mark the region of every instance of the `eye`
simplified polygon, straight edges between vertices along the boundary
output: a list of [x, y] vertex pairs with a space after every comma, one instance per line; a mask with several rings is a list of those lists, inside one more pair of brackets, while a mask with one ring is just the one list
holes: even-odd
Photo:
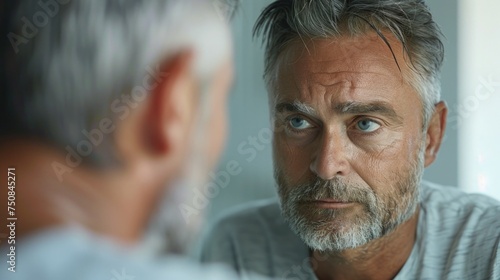
[[312, 126], [308, 121], [303, 118], [299, 117], [292, 117], [289, 121], [289, 125], [294, 129], [299, 130], [303, 130], [312, 127]]
[[379, 128], [380, 128], [380, 125], [374, 121], [373, 121], [369, 119], [362, 119], [356, 123], [356, 128], [361, 131], [367, 133], [375, 131]]

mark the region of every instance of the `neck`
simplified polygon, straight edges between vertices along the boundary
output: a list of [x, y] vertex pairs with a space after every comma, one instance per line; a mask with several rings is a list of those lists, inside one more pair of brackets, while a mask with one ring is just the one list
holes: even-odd
[[[142, 235], [142, 229], [151, 209], [148, 205], [153, 205], [153, 196], [146, 192], [138, 194], [133, 187], [134, 182], [122, 174], [105, 175], [86, 167], [82, 166], [71, 168], [71, 172], [65, 172], [63, 176], [57, 176], [53, 165], [54, 161], [66, 165], [65, 155], [46, 146], [28, 141], [16, 139], [5, 141], [0, 144], [0, 154], [4, 155], [0, 159], [1, 176], [2, 182], [7, 182], [7, 168], [11, 167], [15, 168], [16, 184], [15, 216], [17, 217], [16, 234], [18, 238], [46, 229], [71, 225], [81, 226], [96, 234], [106, 236], [125, 244], [134, 244]], [[1, 191], [0, 196], [1, 201], [7, 201], [7, 191]], [[7, 213], [1, 210], [2, 218], [5, 222]]]
[[416, 230], [417, 228], [419, 209], [415, 213], [409, 220], [402, 224], [390, 233], [378, 239], [372, 241], [360, 247], [339, 252], [331, 253], [324, 253], [313, 251], [311, 259], [316, 276], [321, 280], [329, 280], [334, 279], [338, 280], [349, 279], [393, 279], [404, 265], [409, 257], [416, 239]]

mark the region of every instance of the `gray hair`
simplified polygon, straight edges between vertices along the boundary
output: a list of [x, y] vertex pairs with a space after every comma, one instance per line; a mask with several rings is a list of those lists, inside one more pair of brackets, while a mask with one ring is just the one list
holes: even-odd
[[[12, 7], [17, 13], [7, 15], [9, 21], [2, 29], [8, 37], [2, 45], [2, 71], [7, 73], [1, 77], [2, 103], [1, 137], [21, 135], [32, 138], [38, 138], [58, 147], [74, 147], [86, 137], [81, 133], [97, 128], [101, 120], [107, 118], [115, 120], [118, 116], [111, 106], [114, 101], [133, 95], [134, 90], [144, 90], [139, 95], [143, 100], [151, 88], [141, 88], [147, 75], [154, 81], [161, 72], [158, 64], [173, 55], [187, 49], [193, 50], [195, 75], [206, 80], [231, 52], [230, 32], [223, 16], [232, 15], [236, 4], [220, 12], [221, 4], [208, 0], [52, 0], [36, 1], [24, 0], [16, 7]], [[97, 163], [103, 161], [97, 157], [109, 158], [113, 147], [105, 141], [88, 158]]]
[[261, 35], [266, 44], [265, 67], [264, 77], [269, 88], [273, 82], [275, 69], [279, 56], [292, 41], [301, 38], [326, 38], [337, 37], [344, 34], [355, 36], [365, 34], [371, 31], [375, 31], [387, 45], [391, 51], [400, 70], [401, 68], [388, 41], [382, 32], [388, 31], [394, 35], [402, 44], [405, 55], [405, 60], [412, 72], [412, 77], [405, 77], [406, 81], [415, 89], [420, 96], [423, 108], [423, 126], [426, 127], [436, 104], [440, 99], [440, 69], [443, 61], [444, 51], [440, 30], [423, 0], [277, 0], [268, 6], [259, 17], [254, 28], [254, 36]]

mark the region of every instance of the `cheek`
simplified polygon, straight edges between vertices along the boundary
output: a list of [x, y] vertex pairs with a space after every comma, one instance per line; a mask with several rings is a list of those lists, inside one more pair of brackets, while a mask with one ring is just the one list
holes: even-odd
[[401, 178], [406, 176], [414, 158], [416, 146], [414, 148], [411, 141], [407, 140], [409, 137], [402, 134], [390, 141], [390, 145], [384, 145], [384, 147], [374, 152], [369, 152], [363, 151], [356, 154], [351, 163], [357, 174], [377, 193], [385, 193], [392, 192], [389, 186], [394, 186]]
[[286, 141], [283, 136], [279, 134], [275, 134], [273, 139], [273, 152], [274, 162], [277, 168], [281, 169], [287, 180], [291, 184], [295, 184], [300, 183], [301, 179], [309, 175], [310, 173], [310, 154], [304, 149], [297, 148]]

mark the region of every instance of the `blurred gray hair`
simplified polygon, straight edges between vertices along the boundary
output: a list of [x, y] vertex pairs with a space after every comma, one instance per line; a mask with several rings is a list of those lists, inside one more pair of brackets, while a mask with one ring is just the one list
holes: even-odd
[[[59, 147], [74, 146], [83, 138], [82, 131], [95, 129], [103, 118], [117, 119], [110, 113], [110, 103], [124, 95], [130, 95], [133, 88], [141, 85], [146, 76], [156, 74], [160, 63], [171, 56], [188, 49], [194, 52], [194, 72], [201, 79], [207, 79], [231, 52], [230, 33], [224, 17], [233, 15], [237, 2], [228, 5], [230, 0], [158, 0], [60, 0], [38, 1], [22, 0], [15, 9], [16, 14], [8, 14], [2, 27], [4, 34], [11, 32], [20, 34], [23, 28], [23, 18], [34, 19], [42, 11], [49, 12], [41, 7], [41, 2], [58, 4], [58, 8], [30, 39], [17, 50], [5, 39], [2, 45], [2, 72], [6, 72], [1, 79], [2, 89], [2, 137], [22, 135], [43, 140]], [[95, 162], [100, 162], [99, 156], [109, 157], [110, 144], [103, 141], [90, 157]]]
[[[344, 35], [359, 36], [375, 31], [393, 52], [392, 48], [384, 35], [387, 31], [393, 34], [402, 44], [405, 55], [405, 61], [411, 70], [411, 77], [405, 77], [406, 81], [417, 91], [421, 98], [423, 109], [423, 124], [425, 128], [434, 110], [435, 104], [439, 102], [441, 89], [440, 80], [440, 69], [443, 61], [444, 51], [440, 30], [423, 0], [277, 0], [268, 6], [261, 14], [254, 28], [254, 36], [262, 35], [266, 44], [265, 67], [264, 77], [269, 89], [275, 78], [275, 67], [281, 54], [292, 41], [302, 38], [330, 38]], [[394, 56], [400, 70], [400, 65]]]

